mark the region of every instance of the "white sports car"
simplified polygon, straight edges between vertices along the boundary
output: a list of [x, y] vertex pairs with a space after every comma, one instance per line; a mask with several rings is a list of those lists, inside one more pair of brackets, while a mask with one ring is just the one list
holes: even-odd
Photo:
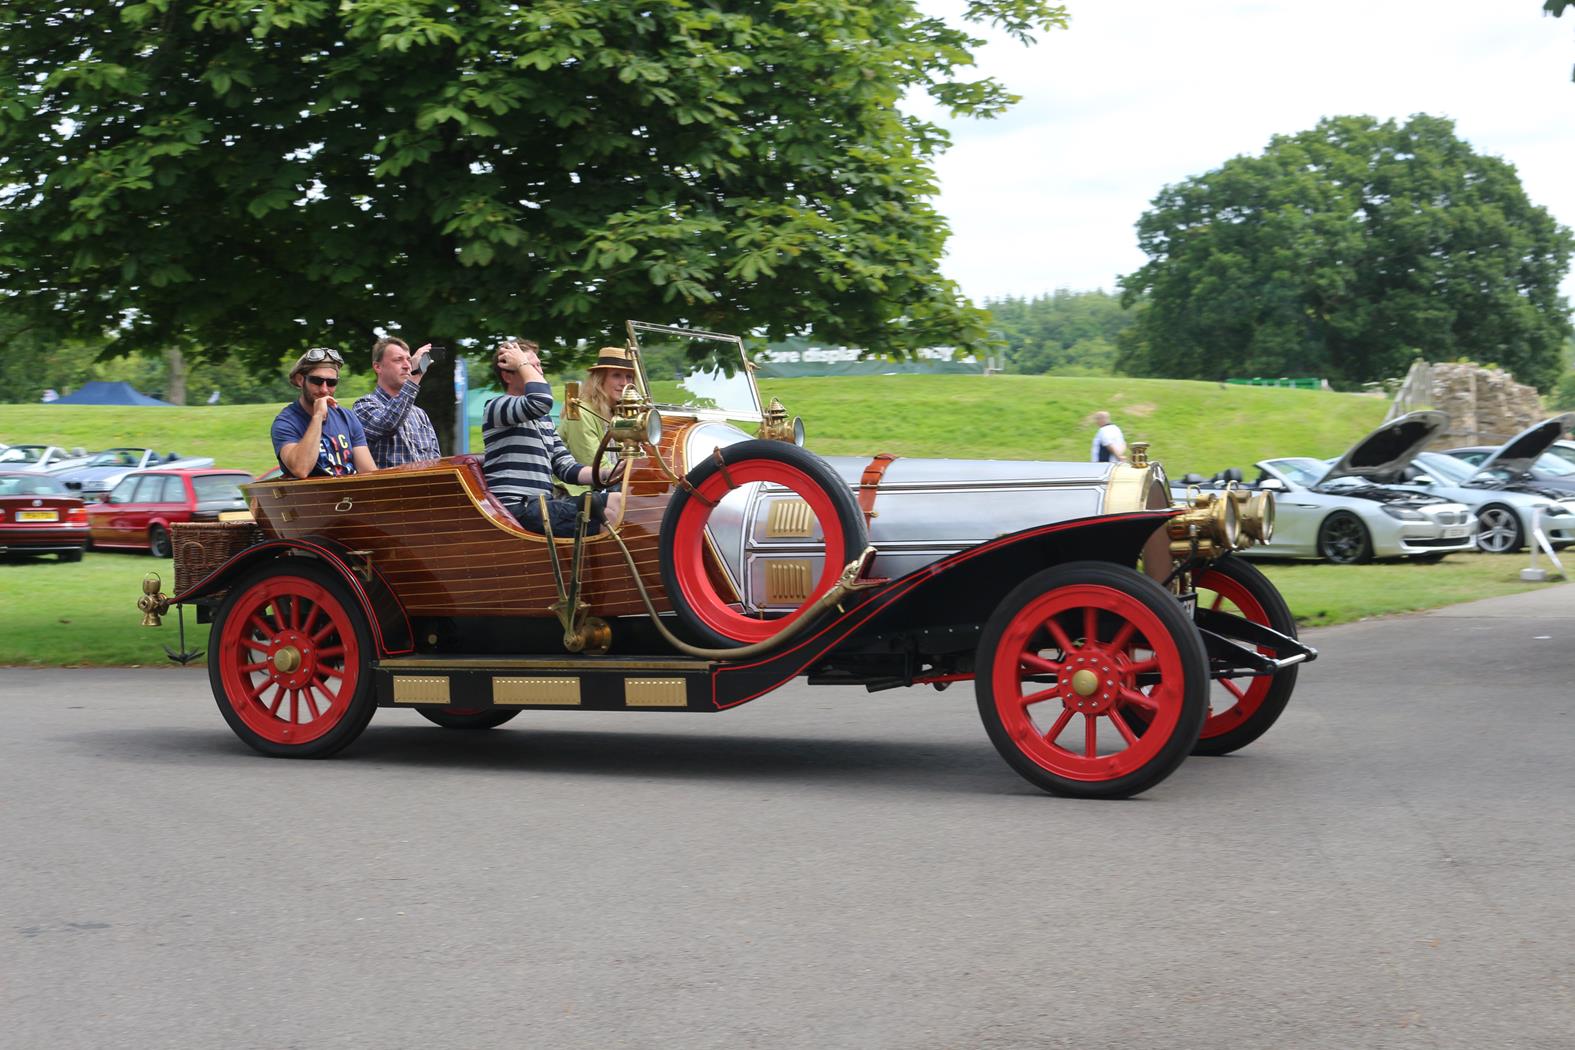
[[[1478, 522], [1468, 506], [1450, 499], [1413, 490], [1371, 483], [1371, 478], [1397, 472], [1447, 423], [1447, 417], [1441, 412], [1417, 412], [1389, 422], [1352, 447], [1332, 465], [1313, 457], [1289, 457], [1258, 461], [1254, 478], [1245, 480], [1239, 471], [1228, 471], [1242, 490], [1274, 492], [1276, 515], [1272, 541], [1243, 552], [1251, 557], [1320, 559], [1342, 564], [1357, 563], [1376, 558], [1414, 557], [1432, 560], [1454, 551], [1469, 551], [1474, 545]], [[1218, 477], [1214, 481], [1191, 487], [1222, 489], [1232, 480]], [[1184, 498], [1187, 486], [1177, 486], [1172, 493]]]

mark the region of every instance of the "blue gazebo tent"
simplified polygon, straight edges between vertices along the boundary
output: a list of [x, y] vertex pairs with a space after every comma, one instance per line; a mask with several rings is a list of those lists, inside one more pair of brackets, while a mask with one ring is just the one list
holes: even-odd
[[168, 402], [142, 394], [126, 382], [92, 381], [83, 385], [81, 389], [71, 394], [62, 396], [46, 403], [56, 405], [107, 405], [130, 406], [173, 406]]

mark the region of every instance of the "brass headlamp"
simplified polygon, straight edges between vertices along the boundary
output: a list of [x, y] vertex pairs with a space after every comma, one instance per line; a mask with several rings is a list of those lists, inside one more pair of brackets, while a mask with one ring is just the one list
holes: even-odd
[[658, 445], [662, 435], [662, 422], [660, 414], [633, 384], [626, 386], [613, 408], [613, 416], [609, 423], [609, 435], [619, 446], [621, 455], [626, 458], [634, 458], [645, 444]]
[[1217, 557], [1237, 547], [1239, 532], [1239, 503], [1232, 495], [1189, 491], [1186, 511], [1169, 520], [1167, 527], [1172, 555], [1182, 557], [1196, 554], [1210, 558]]

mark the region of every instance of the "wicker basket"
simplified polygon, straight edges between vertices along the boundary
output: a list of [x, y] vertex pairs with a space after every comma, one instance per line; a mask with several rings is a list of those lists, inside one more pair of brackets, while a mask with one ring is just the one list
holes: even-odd
[[262, 531], [254, 521], [229, 521], [225, 522], [177, 523], [171, 525], [174, 560], [175, 595], [182, 594], [200, 582], [237, 553], [263, 540]]

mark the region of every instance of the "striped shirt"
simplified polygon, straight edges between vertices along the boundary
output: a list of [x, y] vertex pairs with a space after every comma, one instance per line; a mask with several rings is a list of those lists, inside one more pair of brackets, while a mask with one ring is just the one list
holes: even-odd
[[549, 416], [553, 403], [551, 387], [544, 382], [528, 382], [523, 396], [504, 395], [486, 402], [483, 415], [484, 471], [490, 491], [501, 498], [525, 500], [545, 491], [551, 497], [553, 477], [570, 484], [575, 481], [581, 468], [558, 435]]
[[356, 400], [353, 409], [365, 432], [369, 450], [376, 464], [381, 468], [405, 463], [435, 460], [442, 456], [435, 430], [427, 414], [414, 403], [420, 384], [406, 381], [397, 395], [390, 395], [379, 386], [370, 393]]

